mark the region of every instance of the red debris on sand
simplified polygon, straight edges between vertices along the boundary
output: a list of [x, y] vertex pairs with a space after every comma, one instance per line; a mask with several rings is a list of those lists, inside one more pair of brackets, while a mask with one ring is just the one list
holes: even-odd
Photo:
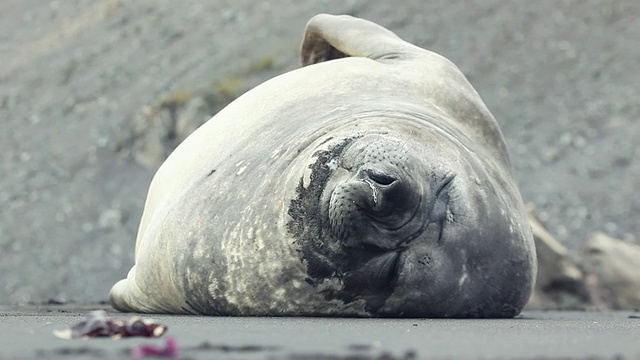
[[148, 344], [143, 344], [135, 347], [130, 350], [130, 356], [137, 359], [142, 358], [149, 356], [152, 357], [177, 357], [178, 352], [176, 340], [172, 337], [167, 338], [164, 346], [159, 346]]
[[144, 319], [137, 316], [132, 317], [125, 321], [114, 319], [107, 319], [103, 310], [89, 312], [83, 320], [78, 323], [74, 324], [71, 328], [63, 330], [54, 330], [54, 335], [59, 338], [64, 339], [90, 338], [97, 337], [110, 337], [115, 338], [139, 336], [142, 337], [160, 337], [166, 332], [167, 327], [147, 319]]

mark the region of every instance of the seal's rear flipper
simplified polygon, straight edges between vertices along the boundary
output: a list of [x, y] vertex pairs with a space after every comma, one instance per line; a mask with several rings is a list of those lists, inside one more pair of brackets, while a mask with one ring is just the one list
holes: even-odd
[[313, 17], [307, 24], [301, 51], [301, 61], [303, 66], [340, 58], [352, 56], [357, 57], [366, 57], [374, 60], [391, 59], [396, 58], [403, 54], [414, 51], [418, 48], [404, 41], [388, 29], [369, 21], [346, 15], [338, 15], [320, 14]]
[[302, 60], [302, 65], [305, 66], [321, 62], [337, 59], [348, 57], [350, 56], [340, 51], [321, 38], [316, 35], [310, 35], [310, 37], [305, 39], [303, 46], [307, 45], [307, 48], [303, 48], [301, 56]]

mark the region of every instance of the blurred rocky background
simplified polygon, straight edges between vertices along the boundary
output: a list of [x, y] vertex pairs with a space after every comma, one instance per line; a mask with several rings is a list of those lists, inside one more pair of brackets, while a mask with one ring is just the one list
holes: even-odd
[[520, 2], [505, 0], [451, 1], [447, 0], [367, 1], [363, 0], [303, 2], [275, 1], [64, 0], [8, 0], [0, 2], [0, 304], [104, 301], [111, 284], [125, 276], [132, 263], [135, 234], [151, 176], [168, 153], [194, 129], [230, 101], [258, 83], [298, 66], [297, 52], [306, 20], [318, 12], [345, 13], [373, 20], [389, 28], [407, 40], [445, 55], [457, 64], [469, 78], [501, 124], [530, 214], [540, 256], [540, 275], [530, 308], [599, 309], [640, 307], [640, 35], [640, 2], [633, 0], [538, 1]]

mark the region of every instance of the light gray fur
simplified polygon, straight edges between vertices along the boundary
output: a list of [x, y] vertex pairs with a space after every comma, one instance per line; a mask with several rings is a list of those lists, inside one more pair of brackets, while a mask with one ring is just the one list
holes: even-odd
[[[536, 268], [534, 244], [499, 126], [474, 89], [455, 65], [441, 56], [408, 43], [374, 23], [352, 17], [320, 14], [309, 21], [301, 53], [304, 67], [273, 78], [241, 96], [188, 137], [166, 160], [152, 180], [136, 243], [136, 263], [127, 277], [111, 289], [110, 302], [121, 311], [242, 315], [439, 316], [515, 316], [524, 305], [532, 289]], [[426, 242], [413, 245], [420, 254], [430, 254], [429, 267], [439, 275], [423, 275], [417, 252], [407, 252], [404, 269], [394, 289], [373, 310], [367, 296], [346, 299], [326, 294], [343, 290], [345, 278], [310, 276], [309, 250], [302, 240], [293, 235], [292, 206], [322, 173], [312, 169], [315, 163], [329, 174], [328, 188], [352, 179], [352, 170], [340, 170], [348, 157], [357, 158], [357, 146], [369, 149], [372, 135], [394, 148], [384, 152], [406, 151], [410, 169], [427, 184], [441, 174], [456, 173], [455, 183], [448, 192], [451, 203], [447, 210], [446, 236], [462, 234], [459, 238], [446, 238], [441, 247]], [[498, 230], [512, 235], [494, 241], [479, 209], [494, 214]], [[508, 312], [478, 311], [460, 299], [467, 293], [480, 307], [507, 308]], [[319, 245], [339, 252], [356, 245], [331, 240]], [[338, 154], [321, 165], [317, 164], [323, 150]], [[486, 305], [494, 300], [505, 304]], [[414, 178], [410, 184], [423, 184]], [[467, 238], [471, 232], [479, 238]]]

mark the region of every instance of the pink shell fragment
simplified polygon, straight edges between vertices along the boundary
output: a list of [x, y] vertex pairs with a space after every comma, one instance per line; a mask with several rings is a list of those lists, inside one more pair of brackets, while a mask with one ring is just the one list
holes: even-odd
[[177, 347], [177, 341], [172, 337], [167, 338], [164, 346], [158, 346], [150, 344], [143, 344], [135, 347], [130, 350], [130, 356], [137, 359], [147, 357], [177, 357], [178, 352]]

